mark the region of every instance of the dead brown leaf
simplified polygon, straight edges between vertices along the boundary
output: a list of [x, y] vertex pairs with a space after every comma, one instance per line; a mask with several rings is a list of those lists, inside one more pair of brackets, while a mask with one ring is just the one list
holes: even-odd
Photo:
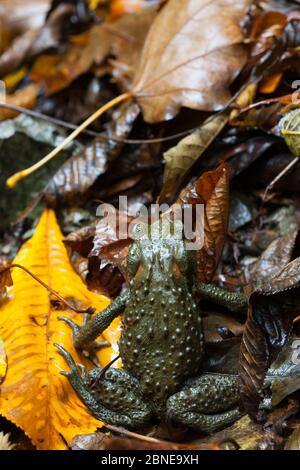
[[[280, 272], [278, 278], [279, 284], [276, 288], [276, 281], [277, 275], [271, 280], [270, 287], [266, 283], [265, 288], [258, 288], [250, 297], [249, 304], [248, 316], [242, 341], [240, 357], [241, 396], [244, 407], [251, 417], [256, 418], [259, 412], [258, 410], [260, 401], [264, 398], [265, 391], [263, 389], [264, 380], [268, 369], [285, 345], [289, 337], [293, 324], [293, 320], [299, 312], [299, 291], [297, 277], [292, 274], [289, 281], [287, 277], [289, 269], [285, 270], [283, 276]], [[290, 290], [278, 292], [277, 288], [281, 287], [283, 291], [288, 283]], [[295, 266], [296, 262], [292, 262], [287, 266], [291, 265]], [[299, 265], [298, 267], [298, 278], [299, 276]]]
[[134, 94], [141, 106], [144, 118], [148, 122], [156, 122], [169, 119], [175, 116], [182, 105], [194, 109], [215, 111], [223, 107], [230, 99], [229, 87], [232, 82], [247, 60], [247, 55], [245, 49], [241, 44], [244, 38], [240, 23], [245, 15], [250, 4], [251, 0], [189, 0], [182, 0], [179, 7], [178, 0], [170, 0], [162, 8], [151, 26], [134, 80]]
[[263, 284], [268, 284], [268, 281], [285, 266], [288, 264], [291, 258], [298, 232], [298, 228], [289, 232], [285, 235], [276, 239], [270, 244], [253, 265], [250, 270], [250, 274], [251, 278], [249, 279], [252, 291], [255, 286], [259, 286]]
[[[126, 260], [128, 249], [132, 241], [131, 239], [121, 240], [118, 239], [118, 226], [115, 233], [114, 227], [109, 224], [107, 220], [103, 219], [95, 222], [90, 225], [68, 235], [64, 242], [72, 251], [72, 261], [76, 270], [86, 282], [90, 290], [99, 293], [104, 293], [113, 296], [118, 294], [126, 277]], [[133, 219], [125, 214], [120, 212], [120, 217], [126, 225]]]
[[177, 202], [183, 204], [189, 204], [193, 205], [200, 204], [204, 204], [204, 244], [202, 248], [196, 252], [197, 266], [197, 277], [200, 282], [210, 282], [212, 279], [220, 258], [222, 252], [227, 229], [229, 209], [229, 169], [227, 165], [223, 163], [216, 170], [204, 173], [194, 184], [181, 192]]
[[106, 133], [103, 139], [97, 138], [81, 152], [81, 150], [64, 163], [50, 181], [43, 193], [45, 201], [53, 207], [62, 202], [69, 202], [74, 203], [75, 198], [80, 201], [87, 195], [87, 191], [101, 174], [106, 171], [108, 163], [117, 158], [124, 145], [121, 139], [127, 137], [131, 130], [134, 122], [139, 113], [138, 105], [134, 103], [125, 106], [120, 112], [118, 118], [111, 121], [107, 127], [107, 132], [112, 134], [121, 140], [117, 141], [108, 139]]

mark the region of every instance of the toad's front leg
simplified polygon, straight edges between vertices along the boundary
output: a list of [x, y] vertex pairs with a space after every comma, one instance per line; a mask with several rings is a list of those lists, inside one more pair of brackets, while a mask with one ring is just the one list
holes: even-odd
[[70, 371], [61, 373], [69, 379], [72, 386], [76, 392], [92, 414], [98, 419], [106, 423], [126, 427], [130, 429], [137, 429], [141, 428], [149, 422], [152, 416], [152, 412], [151, 408], [143, 399], [138, 389], [138, 381], [132, 377], [125, 370], [111, 368], [107, 370], [99, 368], [93, 370], [87, 374], [83, 366], [79, 366], [81, 370], [82, 374], [80, 374], [79, 370], [72, 357], [62, 346], [56, 345], [62, 355], [70, 367]]
[[200, 294], [205, 298], [209, 300], [225, 307], [234, 312], [241, 313], [245, 315], [247, 314], [248, 304], [248, 297], [243, 293], [230, 292], [213, 284], [199, 283], [196, 284], [195, 289], [196, 293]]
[[239, 397], [238, 377], [220, 374], [203, 374], [201, 377], [187, 381], [185, 385], [181, 391], [171, 396], [167, 403], [167, 414], [168, 418], [201, 432], [207, 433], [211, 433], [233, 422], [237, 419], [242, 416], [237, 405]]
[[59, 319], [66, 322], [72, 329], [73, 333], [73, 340], [74, 344], [77, 349], [83, 349], [94, 341], [111, 323], [116, 317], [122, 313], [128, 302], [130, 294], [128, 290], [125, 290], [103, 311], [94, 316], [81, 327], [67, 317], [61, 316]]

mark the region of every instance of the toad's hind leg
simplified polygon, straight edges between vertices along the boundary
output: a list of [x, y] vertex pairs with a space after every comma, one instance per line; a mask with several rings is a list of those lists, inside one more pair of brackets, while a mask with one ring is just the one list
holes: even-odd
[[131, 429], [137, 429], [142, 427], [148, 423], [152, 416], [152, 411], [150, 407], [142, 398], [138, 390], [138, 382], [124, 370], [111, 368], [106, 371], [100, 368], [94, 369], [87, 374], [85, 370], [81, 367], [76, 365], [71, 355], [60, 345], [55, 345], [70, 367], [70, 371], [66, 372], [62, 372], [68, 379], [76, 392], [92, 414], [98, 419], [106, 423], [127, 427]]
[[187, 381], [185, 385], [181, 391], [171, 396], [167, 403], [167, 414], [168, 418], [201, 432], [210, 433], [233, 422], [242, 415], [237, 406], [239, 397], [238, 378], [233, 376], [218, 374], [203, 374], [201, 377]]

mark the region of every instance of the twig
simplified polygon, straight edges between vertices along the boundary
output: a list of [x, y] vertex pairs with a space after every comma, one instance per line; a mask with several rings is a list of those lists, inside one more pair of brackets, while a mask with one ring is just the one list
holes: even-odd
[[[168, 136], [146, 139], [128, 139], [117, 136], [113, 134], [108, 134], [104, 132], [98, 132], [86, 129], [81, 132], [84, 134], [92, 136], [90, 137], [95, 137], [101, 140], [108, 141], [110, 140], [127, 144], [137, 145], [150, 143], [148, 144], [164, 142], [172, 140], [183, 137], [188, 134], [193, 132], [198, 127], [194, 127], [178, 133], [172, 134]], [[32, 117], [38, 119], [53, 123], [54, 124], [72, 130], [76, 130], [79, 126], [63, 120], [52, 117], [37, 111], [32, 110], [19, 106], [6, 103], [0, 102], [0, 107], [12, 110]]]
[[28, 176], [40, 168], [56, 156], [71, 142], [85, 129], [93, 122], [110, 109], [114, 106], [132, 97], [132, 92], [128, 92], [118, 96], [107, 103], [100, 108], [87, 119], [75, 130], [59, 145], [55, 148], [41, 160], [35, 164], [28, 168], [16, 173], [9, 178], [6, 183], [9, 188], [14, 187], [19, 181]]
[[128, 429], [118, 427], [113, 425], [105, 424], [105, 427], [110, 430], [116, 433], [122, 434], [126, 436], [151, 443], [157, 443], [162, 444], [160, 443], [164, 442], [158, 439], [147, 436], [142, 435], [131, 431], [126, 430]]
[[22, 269], [24, 271], [40, 284], [44, 287], [53, 295], [57, 298], [70, 309], [76, 312], [77, 313], [86, 313], [90, 314], [94, 313], [95, 309], [90, 307], [89, 307], [85, 309], [78, 309], [72, 305], [65, 299], [56, 291], [51, 288], [29, 270], [25, 267], [19, 264], [13, 264], [0, 271], [0, 276], [4, 273], [11, 270], [11, 269], [16, 268]]
[[[25, 114], [38, 119], [50, 122], [59, 126], [60, 126], [74, 130], [78, 128], [76, 127], [79, 127], [73, 124], [44, 114], [37, 111], [27, 109], [20, 106], [15, 105], [2, 102], [0, 102], [0, 108], [3, 108], [18, 112], [24, 114]], [[98, 137], [100, 134], [94, 131], [93, 131], [86, 129], [81, 133], [83, 133], [94, 137]]]
[[266, 198], [268, 193], [281, 178], [288, 173], [291, 168], [298, 162], [300, 161], [299, 158], [300, 157], [295, 157], [276, 177], [269, 183], [264, 193], [263, 198], [263, 204], [266, 200]]

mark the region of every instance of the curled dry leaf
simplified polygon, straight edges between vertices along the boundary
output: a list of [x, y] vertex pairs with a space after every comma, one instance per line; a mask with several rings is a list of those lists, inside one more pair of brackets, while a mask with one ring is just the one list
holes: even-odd
[[250, 274], [251, 278], [249, 279], [250, 283], [249, 287], [252, 291], [256, 288], [264, 284], [268, 285], [269, 280], [280, 271], [282, 266], [286, 266], [290, 261], [295, 244], [296, 238], [298, 233], [298, 229], [292, 230], [285, 235], [276, 239], [270, 244], [253, 265], [250, 270]]
[[[15, 269], [12, 274], [14, 284], [9, 293], [11, 298], [2, 307], [0, 313], [0, 334], [5, 342], [8, 364], [8, 370], [4, 381], [1, 386], [0, 403], [0, 414], [24, 430], [38, 449], [64, 449], [65, 445], [60, 437], [60, 432], [70, 444], [73, 437], [80, 432], [92, 432], [99, 426], [100, 422], [91, 416], [70, 385], [67, 379], [59, 373], [66, 368], [66, 363], [53, 344], [58, 342], [70, 351], [76, 362], [88, 364], [86, 359], [79, 355], [73, 346], [71, 330], [57, 318], [62, 314], [80, 323], [81, 316], [52, 302], [47, 291], [23, 271]], [[62, 235], [56, 221], [54, 213], [47, 209], [43, 214], [34, 235], [21, 249], [15, 260], [27, 268], [64, 297], [84, 307], [92, 306], [101, 312], [109, 303], [109, 299], [89, 292], [70, 264], [67, 253], [62, 241]], [[117, 353], [117, 343], [119, 335], [119, 322], [117, 319], [104, 335], [105, 339], [111, 342], [113, 347], [102, 349], [99, 355], [100, 362], [107, 364]]]
[[163, 187], [159, 197], [160, 201], [173, 197], [176, 193], [180, 185], [193, 165], [222, 130], [228, 121], [228, 113], [221, 113], [212, 118], [209, 118], [198, 128], [194, 132], [183, 139], [174, 147], [173, 147], [164, 153], [165, 166]]
[[134, 93], [142, 109], [144, 119], [148, 122], [156, 122], [173, 118], [182, 105], [193, 109], [214, 111], [223, 107], [230, 99], [229, 87], [247, 60], [247, 53], [241, 44], [244, 38], [240, 23], [244, 17], [250, 4], [251, 0], [182, 0], [179, 7], [178, 0], [170, 0], [162, 8], [156, 17], [149, 31], [136, 75], [133, 84]]
[[[86, 196], [88, 190], [100, 175], [106, 171], [108, 163], [116, 158], [122, 150], [124, 144], [119, 141], [107, 139], [107, 133], [104, 139], [96, 139], [82, 151], [76, 154], [63, 164], [50, 181], [43, 192], [44, 198], [48, 205], [53, 207], [60, 203], [73, 202], [77, 199], [80, 200]], [[108, 134], [112, 134], [120, 139], [127, 137], [131, 130], [134, 122], [139, 113], [139, 107], [135, 104], [131, 104], [123, 109], [118, 118], [110, 122], [107, 129]]]
[[225, 164], [221, 164], [216, 170], [204, 173], [193, 185], [182, 191], [178, 198], [177, 203], [194, 205], [199, 204], [204, 204], [204, 243], [202, 248], [196, 252], [197, 272], [197, 277], [200, 282], [210, 282], [212, 279], [220, 258], [222, 252], [227, 230], [229, 210], [229, 167]]

